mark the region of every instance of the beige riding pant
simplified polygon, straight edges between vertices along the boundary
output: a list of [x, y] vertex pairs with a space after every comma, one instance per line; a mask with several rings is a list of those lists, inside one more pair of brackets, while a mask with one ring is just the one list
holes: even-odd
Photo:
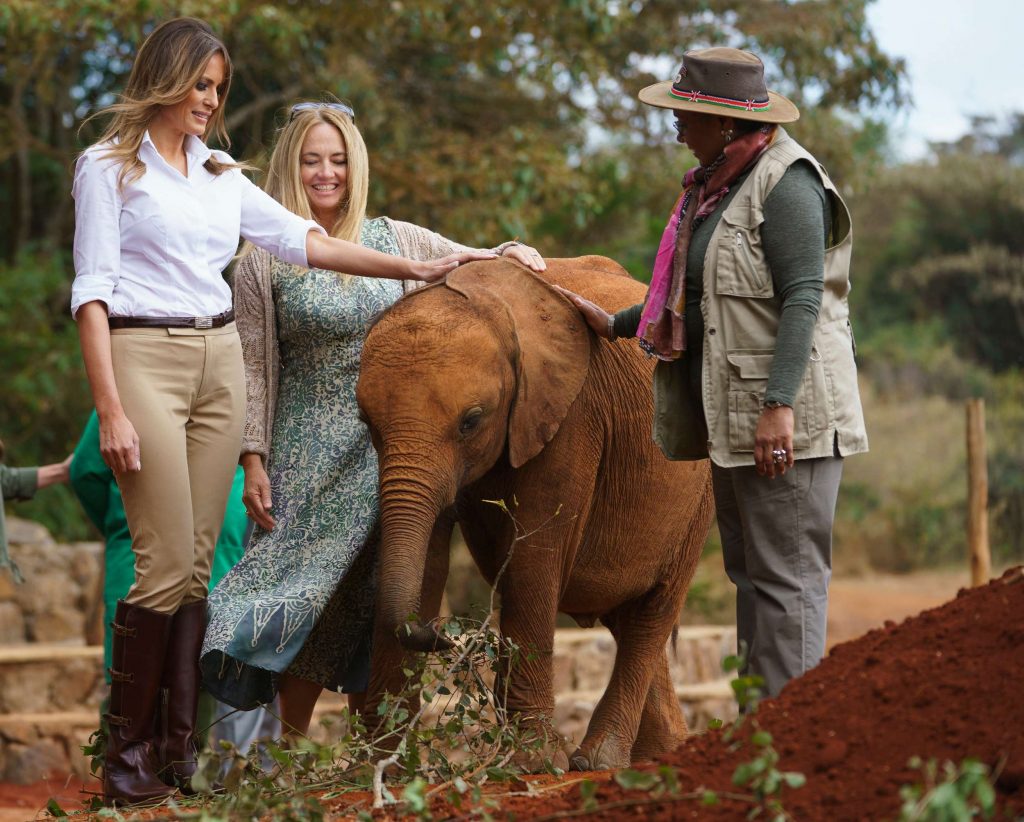
[[135, 581], [125, 597], [125, 602], [172, 614], [182, 605], [206, 597], [212, 561], [240, 451], [245, 410], [245, 382], [241, 346], [234, 322], [216, 329], [111, 329], [111, 346], [114, 375], [124, 411], [140, 437], [141, 471], [117, 475], [135, 555]]

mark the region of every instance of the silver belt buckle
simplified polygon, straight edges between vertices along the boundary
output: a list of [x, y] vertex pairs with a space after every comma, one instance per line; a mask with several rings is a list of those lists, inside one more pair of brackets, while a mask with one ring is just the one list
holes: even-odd
[[197, 317], [194, 320], [194, 328], [199, 329], [209, 329], [213, 327], [213, 317], [209, 316]]

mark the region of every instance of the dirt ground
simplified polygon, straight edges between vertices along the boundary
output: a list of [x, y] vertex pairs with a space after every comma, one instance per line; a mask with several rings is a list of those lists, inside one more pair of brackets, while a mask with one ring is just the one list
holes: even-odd
[[[901, 576], [883, 576], [835, 578], [831, 587], [828, 626], [830, 648], [890, 623], [890, 627], [872, 634], [878, 660], [890, 659], [883, 639], [893, 632], [892, 623], [953, 599], [969, 579], [966, 571], [932, 571]], [[0, 822], [44, 818], [43, 810], [49, 797], [55, 797], [63, 809], [81, 808], [83, 783], [74, 778], [56, 778], [35, 785], [19, 786], [0, 783]], [[687, 774], [687, 766], [700, 762], [699, 774], [693, 773], [693, 780], [712, 785], [714, 778], [725, 779], [721, 787], [726, 787], [735, 764], [711, 736], [690, 740], [670, 764]], [[809, 779], [823, 773], [832, 782], [829, 763], [855, 759], [848, 741], [827, 736], [827, 731], [817, 729], [825, 736], [815, 742], [819, 747], [809, 753], [790, 741], [782, 751], [783, 759], [792, 758], [798, 767], [784, 761], [783, 766], [807, 773]], [[557, 813], [581, 808], [580, 775], [573, 775], [568, 789], [539, 781], [523, 793], [534, 794], [541, 790], [552, 797], [545, 805], [545, 812]], [[813, 673], [801, 679], [817, 678], [821, 692], [828, 688], [830, 699], [835, 697], [833, 680], [829, 679], [829, 664], [834, 667], [847, 652], [846, 645], [822, 664], [820, 674]], [[623, 802], [623, 791], [602, 775], [593, 775], [593, 780], [603, 786], [598, 791], [598, 803]], [[825, 804], [795, 818], [836, 820], [871, 818], [859, 815], [846, 816]], [[878, 696], [886, 681], [881, 661], [873, 661], [869, 680], [873, 689], [865, 697]], [[643, 808], [642, 815], [659, 819], [675, 818], [680, 808], [651, 806]], [[787, 707], [769, 709], [766, 704], [763, 714], [766, 725], [784, 720]], [[725, 807], [717, 812], [716, 819], [742, 818], [741, 809]], [[993, 673], [980, 666], [971, 669], [971, 676], [984, 680]], [[1024, 596], [1020, 597], [1015, 624], [1024, 624]], [[868, 677], [866, 666], [843, 676], [864, 679]], [[517, 814], [518, 819], [532, 818], [536, 812], [522, 807]], [[623, 810], [607, 811], [603, 819], [622, 819]], [[888, 799], [897, 796], [899, 782], [886, 787]], [[858, 769], [869, 766], [850, 762], [842, 767]], [[957, 638], [951, 636], [934, 648], [952, 644]], [[502, 810], [515, 812], [516, 799]], [[893, 710], [893, 721], [900, 724], [900, 712]], [[94, 780], [85, 787], [88, 791], [98, 789]], [[854, 716], [861, 711], [856, 705], [849, 705]], [[700, 809], [697, 818], [706, 818], [707, 809]], [[784, 701], [793, 689], [787, 689], [778, 702]], [[779, 730], [778, 738], [787, 738], [787, 731]], [[1024, 727], [1024, 717], [1019, 717], [1017, 728]], [[964, 691], [957, 699], [966, 699], [970, 693]], [[927, 707], [932, 697], [921, 697]], [[1019, 592], [1024, 594], [1024, 585], [1015, 585]], [[1018, 653], [1024, 647], [1018, 637]], [[930, 656], [937, 651], [921, 650]], [[954, 702], [940, 702], [951, 707]]]
[[871, 574], [867, 576], [834, 578], [830, 585], [827, 642], [829, 647], [861, 636], [871, 629], [882, 626], [887, 620], [897, 622], [953, 599], [959, 590], [970, 585], [969, 570], [965, 568], [922, 571], [904, 575]]

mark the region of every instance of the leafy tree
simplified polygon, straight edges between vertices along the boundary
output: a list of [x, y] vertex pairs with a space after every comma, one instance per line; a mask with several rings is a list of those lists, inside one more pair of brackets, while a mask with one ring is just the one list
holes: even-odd
[[328, 0], [205, 0], [10, 0], [0, 5], [0, 94], [7, 112], [0, 122], [0, 219], [10, 229], [0, 235], [0, 258], [8, 261], [0, 280], [0, 306], [7, 307], [1, 348], [9, 389], [0, 400], [0, 421], [12, 458], [23, 463], [61, 458], [72, 444], [90, 403], [78, 359], [74, 328], [67, 313], [73, 219], [70, 185], [75, 154], [97, 137], [102, 123], [85, 119], [115, 99], [128, 74], [136, 47], [157, 22], [182, 13], [203, 17], [225, 36], [236, 70], [227, 114], [234, 156], [262, 165], [288, 102], [331, 95], [353, 103], [372, 158], [370, 210], [423, 224], [466, 243], [483, 244], [514, 235], [527, 239], [554, 256], [601, 252], [621, 260], [644, 277], [683, 171], [692, 161], [669, 137], [670, 117], [638, 103], [638, 88], [673, 75], [686, 48], [725, 44], [749, 47], [765, 56], [770, 85], [794, 98], [805, 117], [791, 129], [851, 192], [881, 157], [884, 133], [875, 118], [882, 107], [900, 104], [905, 94], [904, 64], [882, 53], [866, 23], [866, 0], [766, 1], [744, 4], [712, 0], [498, 0], [482, 4], [449, 0]]
[[[921, 394], [942, 394], [956, 400], [979, 395], [987, 400], [991, 537], [996, 559], [1020, 559], [1024, 554], [1024, 365], [1024, 244], [1019, 227], [1024, 221], [1024, 168], [1020, 163], [1024, 115], [1010, 115], [1004, 131], [988, 118], [975, 121], [973, 131], [956, 141], [936, 147], [932, 159], [894, 168], [867, 188], [856, 200], [854, 220], [860, 240], [855, 247], [853, 305], [859, 336], [861, 365], [876, 387], [893, 396], [911, 398]], [[928, 500], [906, 498], [900, 504], [908, 534], [935, 552], [948, 551], [950, 530]]]
[[[259, 159], [265, 151], [282, 106], [291, 100], [333, 94], [353, 102], [373, 156], [374, 208], [477, 242], [509, 233], [527, 233], [557, 247], [560, 239], [544, 229], [549, 217], [569, 213], [585, 220], [594, 212], [604, 180], [587, 172], [592, 139], [600, 131], [629, 163], [629, 146], [663, 144], [669, 120], [635, 101], [636, 89], [673, 73], [684, 47], [726, 43], [748, 46], [765, 55], [772, 82], [805, 107], [814, 150], [835, 169], [847, 165], [850, 128], [820, 128], [819, 116], [898, 102], [903, 92], [903, 64], [881, 53], [866, 25], [864, 0], [822, 0], [814, 3], [762, 2], [734, 9], [732, 3], [691, 0], [561, 0], [541, 6], [524, 0], [469, 4], [448, 0], [394, 0], [386, 5], [369, 0], [326, 0], [316, 4], [243, 0], [220, 2], [14, 0], [0, 9], [0, 37], [5, 55], [0, 90], [11, 113], [0, 127], [0, 159], [11, 185], [6, 201], [17, 226], [5, 245], [9, 257], [36, 237], [64, 247], [70, 239], [69, 172], [73, 154], [98, 133], [94, 126], [77, 135], [82, 119], [113, 100], [128, 73], [134, 48], [157, 21], [185, 12], [202, 16], [224, 34], [236, 66], [228, 123], [239, 155]], [[661, 175], [630, 178], [635, 186], [659, 191], [667, 180]]]

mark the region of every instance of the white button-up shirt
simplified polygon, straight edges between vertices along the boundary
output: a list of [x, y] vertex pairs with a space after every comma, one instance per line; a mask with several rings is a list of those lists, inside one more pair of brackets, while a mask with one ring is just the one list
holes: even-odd
[[144, 175], [118, 191], [119, 163], [103, 157], [106, 145], [93, 145], [78, 159], [72, 192], [75, 200], [74, 278], [71, 309], [74, 316], [80, 306], [95, 299], [106, 303], [109, 316], [189, 317], [218, 315], [232, 307], [231, 290], [221, 274], [236, 252], [239, 235], [289, 263], [307, 266], [306, 239], [310, 229], [326, 233], [317, 223], [299, 218], [256, 186], [237, 168], [214, 176], [203, 165], [212, 154], [219, 162], [233, 162], [224, 152], [213, 152], [195, 136], [186, 136], [187, 178], [163, 159], [147, 132], [138, 152], [147, 169]]

